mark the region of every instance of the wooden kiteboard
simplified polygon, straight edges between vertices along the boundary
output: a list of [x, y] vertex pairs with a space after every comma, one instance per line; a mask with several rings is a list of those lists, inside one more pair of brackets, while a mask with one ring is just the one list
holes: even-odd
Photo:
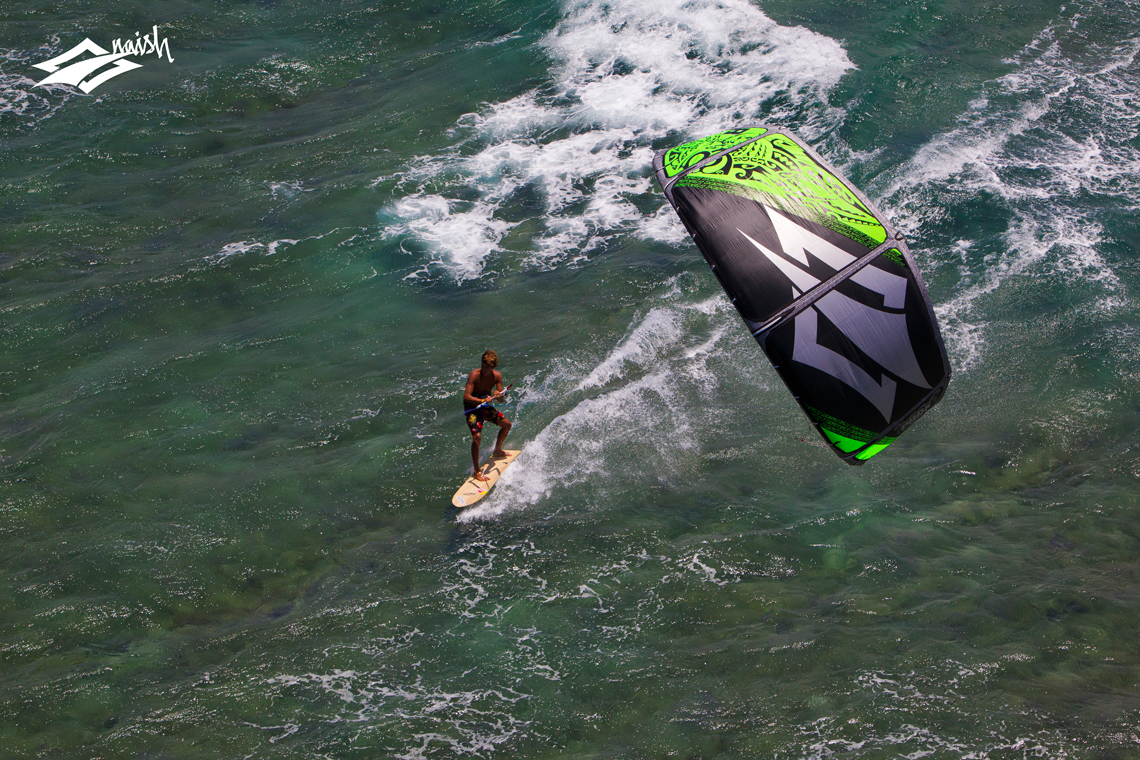
[[521, 450], [504, 450], [507, 456], [499, 459], [490, 458], [481, 466], [480, 471], [489, 480], [485, 481], [477, 481], [473, 477], [469, 477], [452, 497], [452, 504], [461, 509], [473, 505], [485, 496], [491, 489], [505, 470], [521, 452]]

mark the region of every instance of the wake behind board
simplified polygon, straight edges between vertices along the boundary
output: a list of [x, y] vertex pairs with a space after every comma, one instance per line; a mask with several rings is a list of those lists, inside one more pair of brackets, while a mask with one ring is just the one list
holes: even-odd
[[460, 509], [471, 506], [483, 498], [491, 489], [505, 470], [521, 452], [521, 450], [504, 450], [507, 456], [499, 459], [490, 458], [481, 466], [480, 471], [489, 480], [485, 481], [477, 481], [473, 477], [469, 477], [458, 490], [452, 498], [452, 505]]

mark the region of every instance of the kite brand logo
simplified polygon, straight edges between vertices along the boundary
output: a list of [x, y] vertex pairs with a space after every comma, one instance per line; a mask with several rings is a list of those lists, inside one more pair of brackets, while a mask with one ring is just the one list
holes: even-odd
[[[37, 82], [35, 86], [45, 86], [51, 84], [63, 84], [75, 86], [87, 94], [107, 81], [131, 70], [141, 68], [141, 64], [125, 59], [129, 57], [140, 57], [154, 53], [160, 60], [165, 52], [168, 62], [173, 62], [168, 38], [159, 39], [158, 26], [154, 25], [151, 35], [145, 36], [137, 31], [134, 39], [114, 39], [110, 52], [87, 38], [68, 51], [56, 57], [34, 65], [34, 67], [49, 72], [49, 76]], [[91, 55], [74, 63], [70, 63], [85, 54]]]
[[[878, 310], [833, 290], [795, 317], [795, 339], [792, 359], [826, 373], [859, 392], [890, 422], [897, 390], [897, 381], [883, 373], [879, 382], [850, 359], [818, 343], [818, 318], [821, 313], [855, 346], [892, 375], [921, 388], [930, 388], [920, 368], [908, 333], [904, 308], [907, 289], [907, 279], [868, 265], [851, 276], [852, 281], [883, 296], [885, 307], [899, 312]], [[855, 257], [765, 205], [784, 255], [808, 267], [808, 252], [836, 271], [855, 261]], [[795, 299], [819, 284], [821, 280], [737, 229], [740, 233], [789, 279]]]

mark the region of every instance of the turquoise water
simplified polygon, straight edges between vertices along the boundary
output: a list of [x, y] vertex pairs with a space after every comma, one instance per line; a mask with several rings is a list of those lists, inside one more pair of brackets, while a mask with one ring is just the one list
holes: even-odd
[[[16, 2], [0, 22], [0, 664], [0, 756], [70, 758], [536, 758], [1128, 758], [1140, 756], [1140, 556], [1137, 209], [1140, 186], [1140, 6], [1134, 3], [787, 2], [368, 3], [165, 3], [154, 8], [93, 0], [70, 9], [42, 2]], [[749, 336], [650, 178], [654, 150], [752, 120], [792, 127], [857, 183], [905, 230], [928, 283], [955, 371], [946, 399], [866, 467], [844, 466], [819, 440]], [[469, 465], [468, 434], [459, 413], [463, 378], [489, 347], [518, 391], [507, 407], [522, 454], [484, 503], [460, 515], [447, 504]], [[102, 47], [156, 26], [172, 49], [84, 95], [71, 86], [36, 87], [39, 64], [89, 37]]]

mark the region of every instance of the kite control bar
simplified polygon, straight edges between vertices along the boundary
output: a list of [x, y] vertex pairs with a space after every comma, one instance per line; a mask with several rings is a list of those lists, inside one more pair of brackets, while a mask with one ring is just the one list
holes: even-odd
[[[488, 400], [470, 409], [463, 410], [464, 415], [489, 405], [492, 401]], [[499, 394], [492, 394], [492, 400], [495, 395], [504, 395], [513, 387], [513, 383], [504, 388]]]

